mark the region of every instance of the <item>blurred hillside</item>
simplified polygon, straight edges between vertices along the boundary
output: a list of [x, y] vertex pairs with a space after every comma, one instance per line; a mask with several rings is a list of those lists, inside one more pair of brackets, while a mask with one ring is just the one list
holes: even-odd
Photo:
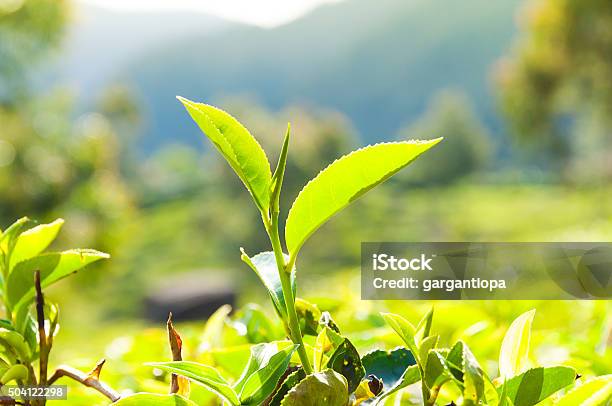
[[120, 16], [106, 11], [85, 9], [69, 29], [61, 58], [60, 75], [79, 87], [82, 94], [90, 103], [97, 89], [117, 80], [128, 82], [140, 100], [147, 125], [142, 130], [141, 147], [149, 152], [172, 141], [198, 145], [200, 138], [174, 98], [177, 94], [214, 103], [226, 95], [248, 95], [272, 110], [298, 103], [339, 111], [353, 122], [364, 143], [392, 138], [401, 128], [424, 113], [433, 93], [449, 87], [465, 92], [474, 104], [476, 113], [495, 134], [501, 127], [492, 93], [489, 73], [493, 64], [508, 50], [515, 32], [515, 16], [519, 0], [494, 1], [470, 0], [460, 2], [413, 0], [352, 0], [322, 7], [294, 22], [272, 29], [265, 29], [221, 22], [203, 15], [166, 14], [162, 15], [125, 14]]
[[92, 102], [92, 95], [100, 91], [112, 81], [120, 79], [126, 72], [126, 66], [149, 53], [166, 46], [173, 46], [178, 42], [194, 36], [214, 34], [235, 27], [235, 24], [209, 15], [177, 11], [121, 12], [79, 2], [72, 2], [70, 9], [69, 22], [65, 28], [64, 36], [61, 48], [42, 70], [39, 86], [47, 86], [59, 83], [70, 85], [78, 92], [85, 102]]

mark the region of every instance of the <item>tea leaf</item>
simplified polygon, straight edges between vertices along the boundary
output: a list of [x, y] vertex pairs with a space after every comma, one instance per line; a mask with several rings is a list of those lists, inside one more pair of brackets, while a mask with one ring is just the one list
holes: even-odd
[[383, 392], [389, 390], [400, 382], [407, 368], [413, 365], [416, 365], [416, 361], [412, 353], [408, 350], [399, 346], [398, 348], [389, 351], [379, 350], [375, 350], [366, 354], [362, 358], [362, 364], [365, 370], [367, 376], [371, 375], [375, 376], [383, 381]]
[[[574, 369], [569, 367], [557, 366], [559, 367], [537, 368], [531, 369], [511, 379], [506, 382], [506, 394], [514, 406], [531, 406], [536, 404], [547, 398], [556, 392], [571, 384], [575, 381], [576, 373]], [[498, 391], [501, 395], [501, 387]], [[582, 403], [571, 403], [577, 405]]]
[[360, 357], [358, 352], [352, 343], [346, 337], [334, 352], [327, 363], [327, 367], [343, 375], [347, 379], [348, 389], [348, 393], [353, 393], [365, 375], [365, 371], [362, 365]]
[[346, 406], [348, 403], [348, 392], [346, 379], [340, 374], [330, 369], [310, 375], [305, 378], [289, 391], [280, 404], [283, 406], [319, 406], [323, 405], [330, 406]]
[[197, 404], [179, 395], [163, 395], [148, 393], [135, 393], [137, 394], [130, 395], [115, 402], [111, 405], [122, 406], [197, 406]]
[[388, 390], [384, 391], [376, 401], [376, 405], [380, 404], [383, 400], [399, 391], [400, 390], [421, 380], [421, 374], [418, 365], [412, 365], [406, 369], [400, 380], [392, 387]]
[[28, 228], [34, 226], [35, 222], [27, 217], [22, 217], [6, 229], [0, 236], [0, 248], [6, 253], [9, 245], [15, 246], [13, 245], [17, 237]]
[[534, 309], [523, 314], [514, 320], [507, 332], [502, 342], [499, 359], [500, 377], [510, 378], [522, 372], [527, 368], [531, 328], [535, 313]]
[[[284, 321], [287, 319], [286, 312], [286, 303], [282, 289], [282, 285], [279, 274], [274, 253], [270, 251], [260, 253], [251, 258], [242, 250], [241, 259], [254, 270], [267, 289], [271, 297], [275, 309]], [[295, 267], [291, 274], [291, 281], [294, 297], [296, 292], [295, 277]]]
[[269, 162], [265, 153], [261, 146], [248, 130], [233, 117], [224, 111], [212, 106], [191, 101], [184, 98], [178, 97], [193, 119], [204, 133], [208, 137], [234, 170], [250, 192], [256, 204], [261, 211], [268, 212], [270, 201], [271, 172]]
[[288, 216], [285, 229], [285, 237], [289, 254], [294, 258], [301, 247], [311, 234], [331, 217], [372, 188], [381, 183], [410, 163], [421, 154], [438, 143], [441, 139], [427, 141], [413, 141], [377, 144], [360, 149], [338, 159], [323, 170], [303, 188], [293, 203]]
[[21, 233], [17, 238], [10, 259], [9, 269], [13, 269], [14, 265], [20, 262], [31, 258], [39, 254], [46, 249], [49, 245], [56, 237], [64, 223], [64, 219], [58, 219], [51, 223], [39, 225]]
[[231, 324], [241, 336], [245, 336], [249, 343], [257, 343], [268, 342], [283, 338], [283, 333], [274, 322], [270, 319], [270, 315], [269, 311], [265, 310], [256, 304], [247, 304], [236, 312], [232, 319]]
[[232, 306], [226, 304], [219, 307], [207, 320], [202, 334], [200, 338], [200, 344], [198, 348], [200, 354], [221, 346], [222, 341], [223, 329], [225, 325], [225, 322], [232, 309]]
[[430, 336], [425, 339], [421, 341], [418, 349], [419, 351], [419, 357], [421, 360], [425, 360], [427, 358], [429, 351], [436, 348], [439, 338], [439, 336]]
[[290, 125], [288, 125], [287, 130], [275, 172], [272, 176], [271, 185], [271, 197], [270, 199], [271, 211], [277, 214], [280, 212], [279, 206], [280, 194], [282, 187], [286, 166], [289, 142], [290, 138]]
[[445, 358], [438, 352], [434, 350], [429, 352], [424, 369], [425, 370], [424, 379], [428, 388], [431, 389], [441, 386], [450, 379], [452, 375], [445, 361]]
[[246, 405], [259, 405], [272, 394], [278, 382], [287, 369], [293, 352], [297, 349], [297, 345], [292, 345], [271, 356], [268, 360], [263, 361], [262, 359], [258, 359], [257, 353], [250, 362], [258, 368], [252, 373], [250, 373], [244, 383], [239, 382], [241, 387], [239, 397], [240, 395], [241, 404]]
[[270, 401], [269, 406], [280, 406], [282, 400], [293, 387], [294, 387], [306, 377], [306, 373], [304, 372], [303, 368], [300, 368], [288, 375]]
[[485, 376], [484, 403], [491, 406], [500, 406], [500, 400], [505, 394], [502, 387], [502, 394], [498, 393], [496, 388], [488, 376]]
[[209, 366], [188, 361], [171, 361], [173, 362], [153, 363], [148, 363], [147, 365], [172, 373], [186, 377], [210, 390], [228, 402], [233, 405], [240, 405], [239, 397], [236, 393], [219, 373], [216, 369]]
[[[416, 359], [419, 355], [418, 348], [416, 347], [415, 336], [415, 329], [413, 325], [408, 321], [401, 316], [396, 314], [388, 313], [381, 313], [382, 316], [389, 325], [400, 337], [413, 354]], [[426, 359], [422, 360], [416, 360], [420, 361], [421, 365], [425, 363]]]
[[39, 255], [19, 263], [15, 266], [7, 281], [8, 288], [7, 297], [8, 301], [13, 307], [17, 307], [30, 301], [34, 296], [34, 274], [36, 270], [40, 271], [41, 283], [43, 288], [48, 286], [88, 265], [101, 259], [105, 259], [111, 257], [107, 254], [93, 250], [82, 249], [84, 250], [71, 250], [58, 253], [52, 253]]
[[416, 342], [419, 343], [430, 335], [431, 328], [433, 320], [434, 308], [432, 307], [425, 316], [421, 319], [416, 328], [415, 339]]
[[342, 336], [325, 325], [318, 335], [315, 341], [315, 345], [313, 349], [314, 368], [315, 372], [322, 371], [327, 362], [328, 358], [325, 354], [333, 350], [334, 351], [341, 345], [344, 340]]
[[29, 361], [32, 356], [32, 353], [24, 337], [19, 333], [15, 331], [4, 328], [0, 328], [0, 346], [3, 347], [6, 353], [14, 355], [15, 358], [23, 362]]
[[305, 300], [300, 298], [296, 298], [296, 310], [300, 324], [300, 329], [303, 335], [308, 335], [317, 336], [319, 324], [319, 320], [321, 316], [321, 312], [317, 306]]
[[507, 381], [504, 381], [503, 385], [502, 385], [500, 394], [499, 395], [499, 402], [498, 406], [508, 406], [510, 401], [509, 400], [507, 394]]
[[11, 366], [6, 372], [4, 372], [0, 378], [0, 384], [4, 385], [12, 381], [19, 382], [27, 379], [29, 374], [28, 368], [21, 364]]
[[325, 327], [327, 327], [337, 333], [340, 334], [340, 330], [338, 326], [331, 316], [329, 312], [327, 311], [323, 311], [319, 320], [319, 325]]
[[462, 341], [458, 341], [451, 349], [446, 357], [448, 367], [451, 372], [456, 380], [463, 382], [464, 378], [464, 346]]
[[459, 343], [463, 350], [462, 352], [463, 356], [463, 381], [464, 385], [463, 390], [464, 403], [469, 401], [476, 406], [484, 398], [485, 386], [485, 379], [483, 371], [475, 357], [467, 345], [461, 341]]
[[238, 393], [242, 390], [248, 378], [260, 368], [268, 363], [272, 356], [278, 352], [278, 348], [276, 344], [272, 343], [262, 343], [250, 347], [250, 356], [246, 365], [239, 378], [233, 386], [233, 389]]
[[605, 405], [612, 397], [612, 375], [606, 375], [592, 379], [577, 387], [571, 390], [554, 404], [556, 406], [572, 406], [576, 405], [587, 406], [598, 406]]

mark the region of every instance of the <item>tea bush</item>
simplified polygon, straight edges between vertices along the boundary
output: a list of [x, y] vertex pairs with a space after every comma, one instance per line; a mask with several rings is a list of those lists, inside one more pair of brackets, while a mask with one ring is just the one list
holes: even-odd
[[[217, 403], [236, 405], [329, 405], [334, 406], [399, 404], [502, 405], [527, 406], [552, 401], [561, 406], [610, 404], [612, 393], [612, 374], [584, 381], [571, 366], [533, 366], [529, 359], [531, 332], [535, 311], [529, 311], [516, 318], [508, 328], [501, 342], [497, 376], [489, 376], [466, 342], [458, 340], [445, 347], [434, 329], [434, 309], [429, 310], [416, 325], [396, 313], [382, 313], [379, 317], [388, 327], [362, 332], [376, 344], [381, 335], [393, 330], [403, 345], [393, 349], [377, 348], [363, 354], [329, 312], [320, 310], [318, 305], [297, 297], [298, 255], [310, 236], [329, 219], [356, 199], [406, 166], [441, 140], [382, 143], [360, 149], [338, 159], [323, 170], [302, 189], [295, 200], [284, 223], [284, 248], [281, 239], [279, 203], [289, 150], [290, 132], [288, 128], [274, 173], [265, 152], [253, 136], [232, 116], [214, 107], [180, 98], [189, 113], [248, 189], [270, 241], [271, 250], [250, 256], [243, 248], [241, 258], [257, 275], [266, 289], [278, 319], [278, 325], [257, 305], [245, 306], [230, 319], [228, 307], [222, 307], [208, 321], [202, 335], [185, 343], [169, 318], [167, 325], [167, 339], [173, 361], [157, 360], [146, 365], [155, 378], [145, 387], [160, 388], [169, 380], [169, 394], [147, 392], [133, 393], [117, 391], [99, 379], [104, 360], [87, 374], [70, 367], [59, 367], [48, 376], [49, 355], [59, 322], [58, 306], [44, 299], [43, 289], [83, 267], [109, 255], [91, 250], [72, 250], [55, 253], [43, 253], [61, 228], [62, 220], [38, 226], [23, 218], [0, 234], [0, 265], [2, 272], [2, 298], [7, 313], [0, 329], [0, 384], [49, 385], [63, 378], [69, 378], [99, 392], [116, 405], [191, 405]], [[225, 337], [228, 323], [232, 326], [235, 341], [242, 344], [218, 347], [219, 337]], [[47, 401], [19, 399], [14, 404], [44, 405]], [[150, 343], [143, 339], [136, 344], [149, 350]], [[141, 379], [148, 374], [141, 371], [132, 378]]]

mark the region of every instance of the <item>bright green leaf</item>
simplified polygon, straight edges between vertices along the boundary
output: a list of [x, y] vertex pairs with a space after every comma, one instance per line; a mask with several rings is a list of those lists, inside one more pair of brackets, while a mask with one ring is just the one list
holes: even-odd
[[586, 406], [599, 406], [606, 405], [606, 402], [612, 400], [612, 375], [606, 375], [592, 379], [575, 388], [570, 391], [555, 403], [555, 406], [573, 406], [577, 405]]
[[13, 270], [8, 279], [8, 289], [7, 298], [10, 304], [14, 307], [26, 303], [34, 297], [34, 274], [36, 270], [40, 271], [42, 288], [46, 287], [88, 265], [101, 259], [109, 258], [109, 255], [98, 251], [97, 250], [71, 250], [58, 253], [43, 254], [21, 262], [16, 265]]
[[[261, 404], [266, 398], [272, 394], [278, 382], [287, 369], [293, 352], [297, 349], [297, 345], [292, 345], [278, 352], [272, 356], [265, 362], [260, 363], [257, 370], [249, 375], [243, 385], [241, 385], [241, 390], [239, 395], [242, 405], [252, 405], [256, 406]], [[256, 364], [258, 360], [256, 360], [252, 363]]]
[[462, 341], [458, 341], [451, 349], [446, 357], [447, 364], [449, 368], [454, 377], [458, 381], [463, 382], [464, 376], [464, 346]]
[[147, 365], [172, 373], [183, 376], [205, 387], [233, 405], [241, 405], [237, 394], [215, 368], [194, 362], [184, 361], [171, 361], [173, 362], [155, 363], [149, 363]]
[[290, 390], [281, 402], [281, 406], [346, 406], [348, 403], [348, 392], [346, 379], [340, 374], [330, 369], [310, 375], [305, 378]]
[[31, 351], [23, 335], [15, 331], [4, 328], [0, 328], [0, 346], [4, 347], [4, 351], [11, 354], [13, 358], [20, 360], [21, 362], [25, 362], [29, 361], [32, 355]]
[[498, 406], [512, 406], [507, 395], [507, 381], [503, 381], [505, 382], [502, 385], [501, 390], [499, 396], [499, 401]]
[[[514, 406], [531, 406], [536, 404], [547, 398], [556, 392], [570, 385], [575, 381], [576, 373], [573, 368], [558, 366], [559, 367], [537, 368], [531, 369], [521, 374], [510, 379], [506, 383], [506, 394]], [[497, 391], [501, 394], [501, 388]], [[582, 403], [575, 403], [576, 405]]]
[[17, 239], [11, 255], [9, 269], [13, 269], [14, 265], [20, 262], [31, 258], [39, 254], [46, 249], [49, 245], [56, 237], [64, 223], [64, 219], [58, 219], [51, 223], [39, 225], [21, 233]]
[[441, 386], [450, 379], [452, 375], [445, 361], [446, 361], [442, 354], [435, 350], [429, 351], [424, 370], [425, 383], [430, 390]]
[[531, 310], [523, 314], [514, 320], [507, 332], [502, 342], [499, 359], [500, 376], [508, 379], [525, 371], [528, 364], [529, 346], [530, 342], [531, 328], [535, 314], [535, 310]]
[[324, 326], [317, 336], [313, 350], [313, 363], [315, 372], [322, 371], [330, 358], [325, 355], [329, 352], [334, 351], [341, 345], [344, 340], [343, 337], [329, 327]]
[[430, 350], [435, 349], [437, 345], [439, 340], [439, 336], [429, 336], [421, 341], [418, 347], [419, 355], [419, 359], [423, 360], [427, 359], [428, 354]]
[[[488, 376], [485, 375], [485, 386], [484, 395], [485, 401], [483, 402], [489, 406], [500, 406], [500, 399], [503, 394], [505, 397], [505, 393], [499, 394], [497, 390], [493, 383]], [[502, 391], [503, 392], [503, 388]]]
[[7, 255], [13, 248], [19, 235], [24, 231], [35, 224], [35, 222], [27, 217], [23, 217], [18, 220], [6, 229], [0, 238], [0, 251], [3, 255]]
[[18, 364], [12, 366], [8, 368], [8, 370], [4, 372], [0, 378], [0, 384], [4, 385], [13, 381], [17, 382], [27, 380], [29, 373], [28, 368], [24, 365]]
[[280, 195], [282, 187], [286, 166], [290, 136], [290, 125], [288, 125], [287, 130], [275, 172], [272, 176], [271, 185], [271, 211], [278, 214], [280, 210], [279, 205]]
[[[242, 249], [241, 259], [254, 270], [264, 285], [268, 290], [275, 309], [283, 320], [287, 319], [286, 312], [286, 303], [282, 289], [282, 285], [278, 271], [275, 254], [270, 251], [260, 253], [250, 258]], [[294, 297], [296, 292], [295, 277], [295, 267], [291, 274], [291, 281]], [[284, 257], [288, 260], [287, 256]]]
[[120, 406], [197, 406], [197, 404], [179, 395], [172, 394], [168, 395], [164, 395], [148, 393], [135, 393], [137, 394], [130, 395], [115, 402], [113, 405]]
[[460, 341], [463, 352], [463, 382], [464, 386], [463, 391], [464, 402], [470, 402], [475, 405], [480, 404], [480, 401], [484, 398], [485, 386], [485, 375], [477, 360], [467, 345], [461, 341]]
[[458, 341], [448, 353], [446, 356], [446, 364], [451, 374], [451, 378], [455, 380], [463, 392], [464, 401], [466, 405], [475, 405], [485, 398], [486, 383], [488, 379], [475, 357], [467, 345], [462, 341]]
[[430, 335], [434, 312], [434, 308], [432, 307], [425, 316], [421, 319], [416, 328], [415, 339], [416, 342], [419, 343]]
[[438, 143], [441, 139], [427, 141], [413, 141], [377, 144], [360, 149], [338, 159], [322, 171], [304, 187], [295, 200], [290, 210], [285, 227], [285, 237], [289, 254], [294, 257], [309, 236], [331, 217], [369, 190], [384, 181], [414, 160], [421, 154]]
[[178, 97], [193, 119], [204, 133], [211, 141], [228, 162], [245, 185], [253, 197], [259, 209], [267, 213], [269, 208], [270, 200], [271, 171], [269, 162], [263, 149], [257, 141], [242, 124], [229, 114], [215, 107], [201, 103], [197, 103], [184, 98]]
[[[416, 358], [418, 358], [419, 354], [418, 348], [416, 347], [415, 336], [415, 328], [411, 323], [401, 316], [396, 314], [390, 313], [381, 313], [382, 316], [389, 325], [400, 337]], [[421, 360], [417, 359], [421, 366], [425, 364], [426, 359]]]
[[249, 377], [263, 366], [267, 364], [270, 360], [278, 351], [278, 346], [273, 343], [262, 343], [250, 347], [250, 356], [246, 365], [239, 378], [233, 386], [233, 389], [238, 393], [240, 393]]

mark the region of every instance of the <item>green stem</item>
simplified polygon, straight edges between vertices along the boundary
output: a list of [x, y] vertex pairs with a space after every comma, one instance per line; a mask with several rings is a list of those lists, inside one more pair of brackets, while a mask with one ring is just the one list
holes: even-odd
[[291, 340], [295, 344], [299, 345], [297, 349], [303, 368], [306, 374], [311, 374], [313, 371], [303, 342], [297, 314], [295, 306], [295, 300], [290, 278], [291, 271], [293, 267], [293, 263], [289, 264], [290, 268], [288, 268], [284, 258], [279, 236], [278, 227], [278, 217], [274, 215], [271, 224], [267, 224], [267, 229], [274, 252], [284, 297], [285, 301]]
[[8, 294], [8, 277], [9, 265], [10, 255], [7, 253], [5, 253], [4, 260], [4, 264], [1, 264], [2, 275], [3, 289], [4, 295], [3, 300], [4, 298], [5, 314], [5, 318], [12, 321], [12, 310], [10, 306], [6, 297]]
[[435, 406], [436, 402], [441, 386], [436, 386], [431, 390], [433, 391], [425, 390], [423, 391], [423, 395], [428, 397], [424, 397], [424, 404], [427, 406]]

